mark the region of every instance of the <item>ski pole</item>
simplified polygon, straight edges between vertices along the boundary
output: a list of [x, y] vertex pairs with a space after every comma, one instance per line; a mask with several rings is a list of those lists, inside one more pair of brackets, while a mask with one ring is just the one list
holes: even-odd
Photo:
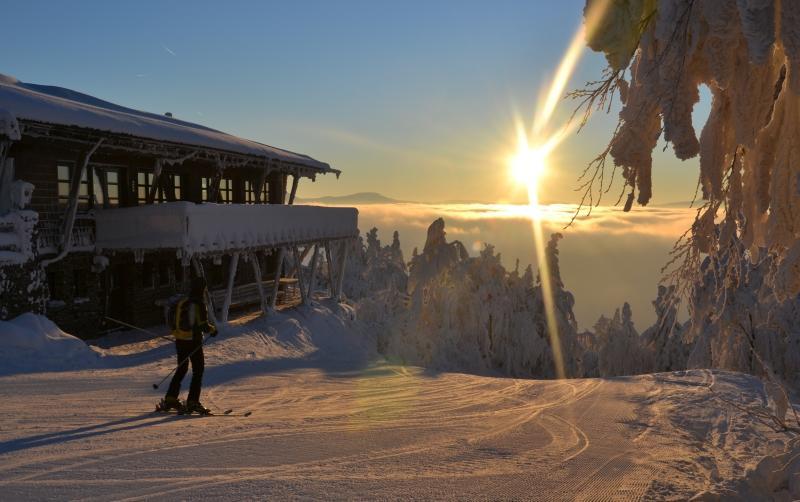
[[156, 389], [180, 367], [188, 362], [193, 354], [198, 350], [203, 347], [205, 342], [209, 338], [204, 338], [199, 346], [191, 351], [189, 355], [169, 372], [160, 382], [152, 384], [153, 389]]
[[132, 329], [151, 335], [151, 336], [161, 338], [172, 341], [172, 337], [169, 337], [164, 335], [160, 335], [153, 332], [116, 319], [106, 316], [105, 318], [113, 322]]

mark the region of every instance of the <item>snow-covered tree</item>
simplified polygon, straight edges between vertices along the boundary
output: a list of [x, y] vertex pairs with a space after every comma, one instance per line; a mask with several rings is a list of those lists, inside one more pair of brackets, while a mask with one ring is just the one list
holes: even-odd
[[[692, 345], [689, 366], [712, 366], [758, 372], [759, 359], [785, 377], [790, 377], [788, 368], [796, 368], [798, 356], [788, 355], [799, 328], [795, 305], [800, 291], [800, 100], [800, 2], [767, 0], [588, 0], [587, 5], [587, 45], [605, 54], [609, 65], [603, 80], [575, 93], [588, 114], [593, 107], [607, 105], [609, 96], [618, 91], [622, 104], [617, 127], [606, 150], [587, 169], [587, 200], [594, 203], [606, 188], [599, 185], [608, 155], [621, 170], [628, 195], [625, 208], [629, 210], [634, 200], [645, 206], [652, 198], [652, 152], [660, 136], [671, 145], [677, 158], [684, 160], [699, 156], [699, 187], [704, 202], [686, 238], [676, 246], [675, 292], [690, 299], [691, 325], [682, 337]], [[679, 365], [680, 344], [658, 331], [646, 334], [656, 353], [656, 368], [665, 369]], [[699, 86], [706, 86], [712, 95], [711, 110], [698, 137], [693, 125], [692, 111], [699, 98]], [[597, 23], [591, 13], [600, 4], [606, 7]], [[669, 306], [666, 312], [658, 314], [671, 326]]]
[[[509, 274], [491, 245], [487, 245], [477, 257], [470, 257], [461, 242], [447, 242], [444, 221], [439, 218], [430, 225], [423, 252], [414, 255], [411, 262], [408, 297], [390, 291], [360, 301], [358, 305], [359, 319], [378, 331], [378, 348], [389, 357], [408, 363], [441, 369], [476, 372], [497, 372], [517, 376], [556, 377], [554, 357], [548, 334], [541, 285], [534, 284], [532, 268], [528, 267], [521, 276], [517, 268]], [[563, 285], [558, 278], [553, 287], [556, 300], [556, 315], [565, 367], [569, 375], [575, 376], [579, 371], [574, 350], [576, 346], [572, 295], [563, 289]], [[557, 237], [552, 238], [548, 251], [552, 277], [560, 278], [557, 259]]]

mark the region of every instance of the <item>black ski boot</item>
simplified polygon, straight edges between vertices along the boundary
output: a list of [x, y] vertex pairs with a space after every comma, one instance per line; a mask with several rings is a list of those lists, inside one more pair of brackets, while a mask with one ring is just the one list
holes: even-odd
[[182, 414], [190, 414], [195, 413], [206, 416], [213, 415], [210, 409], [206, 408], [198, 401], [187, 401]]
[[156, 406], [156, 412], [168, 412], [174, 410], [180, 414], [185, 409], [184, 405], [176, 397], [167, 396], [160, 401]]

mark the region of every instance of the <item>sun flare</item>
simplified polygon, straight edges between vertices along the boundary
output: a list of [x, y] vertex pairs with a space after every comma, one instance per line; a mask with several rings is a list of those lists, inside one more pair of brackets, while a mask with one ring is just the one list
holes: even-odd
[[536, 148], [531, 148], [526, 145], [521, 145], [520, 150], [515, 154], [511, 160], [511, 173], [514, 180], [525, 187], [531, 192], [536, 192], [538, 188], [538, 183], [546, 168], [546, 160], [544, 152]]

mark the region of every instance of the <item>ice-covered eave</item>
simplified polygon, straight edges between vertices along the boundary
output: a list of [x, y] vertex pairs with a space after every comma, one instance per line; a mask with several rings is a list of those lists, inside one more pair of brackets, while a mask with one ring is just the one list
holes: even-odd
[[19, 121], [20, 125], [29, 124], [36, 127], [23, 127], [22, 135], [37, 134], [44, 129], [44, 134], [49, 137], [59, 136], [62, 131], [73, 135], [75, 128], [96, 137], [89, 141], [95, 143], [98, 136], [120, 138], [122, 143], [143, 142], [163, 143], [167, 147], [180, 147], [205, 151], [215, 156], [239, 156], [256, 163], [294, 167], [301, 175], [312, 177], [317, 174], [339, 173], [327, 164], [309, 156], [239, 137], [198, 124], [178, 119], [168, 115], [154, 114], [117, 105], [70, 89], [26, 83], [0, 73], [0, 109], [5, 110]]
[[313, 179], [320, 174], [334, 174], [337, 178], [341, 174], [340, 170], [332, 168], [329, 164], [317, 161], [313, 165], [290, 161], [274, 157], [244, 154], [230, 150], [153, 139], [75, 126], [69, 126], [26, 119], [19, 119], [21, 134], [27, 138], [35, 138], [66, 142], [78, 145], [84, 149], [88, 149], [100, 139], [104, 139], [102, 150], [112, 150], [155, 157], [160, 159], [183, 158], [192, 153], [192, 160], [205, 160], [213, 164], [223, 158], [229, 168], [249, 167], [270, 170], [276, 169], [288, 173]]
[[173, 250], [183, 257], [223, 254], [238, 251], [286, 247], [307, 243], [353, 238], [358, 235], [358, 211], [354, 208], [338, 208], [301, 205], [197, 204], [186, 201], [135, 207], [100, 210], [96, 211], [96, 247], [99, 252], [126, 251], [137, 253], [160, 250]]

